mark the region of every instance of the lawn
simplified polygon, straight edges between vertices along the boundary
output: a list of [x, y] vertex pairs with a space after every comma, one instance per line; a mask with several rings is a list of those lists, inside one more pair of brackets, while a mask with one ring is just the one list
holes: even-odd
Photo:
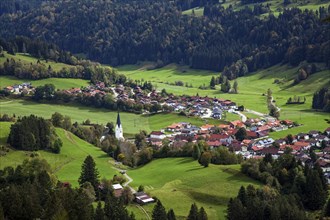
[[[226, 207], [230, 197], [235, 197], [241, 185], [247, 186], [249, 184], [260, 185], [257, 182], [247, 177], [239, 172], [240, 165], [231, 165], [227, 166], [219, 165], [211, 165], [207, 168], [204, 168], [195, 161], [189, 158], [169, 158], [165, 159], [158, 159], [140, 168], [134, 169], [127, 172], [129, 176], [133, 178], [132, 186], [136, 188], [140, 185], [144, 186], [147, 192], [161, 200], [166, 209], [173, 208], [178, 218], [183, 220], [188, 215], [191, 204], [195, 202], [199, 207], [203, 206], [208, 214], [209, 219], [224, 219]], [[143, 207], [148, 211], [150, 216], [152, 211], [153, 205], [148, 205]], [[136, 206], [129, 209], [136, 210]]]
[[[10, 115], [15, 114], [19, 116], [34, 114], [46, 118], [51, 118], [51, 116], [54, 112], [58, 112], [64, 115], [71, 117], [72, 123], [76, 121], [81, 123], [87, 119], [90, 119], [92, 123], [103, 124], [110, 122], [116, 123], [117, 112], [101, 108], [93, 108], [84, 106], [76, 105], [45, 104], [17, 99], [12, 100], [6, 100], [0, 101], [0, 114], [6, 113]], [[141, 130], [145, 130], [149, 132], [162, 129], [176, 122], [188, 122], [200, 126], [206, 122], [220, 125], [221, 121], [210, 119], [206, 120], [196, 117], [190, 117], [180, 116], [174, 113], [168, 114], [157, 114], [149, 116], [135, 114], [131, 113], [121, 112], [120, 114], [124, 132], [124, 136], [127, 135], [131, 136], [137, 133]]]
[[[109, 179], [113, 177], [117, 172], [112, 168], [112, 165], [108, 162], [112, 159], [100, 149], [80, 139], [71, 133], [60, 128], [56, 128], [57, 133], [63, 142], [63, 146], [60, 154], [55, 154], [45, 151], [38, 151], [40, 158], [46, 159], [51, 166], [54, 174], [57, 176], [60, 181], [66, 181], [70, 182], [74, 186], [78, 186], [78, 180], [80, 173], [82, 164], [87, 155], [91, 155], [94, 159], [97, 167], [100, 174], [100, 178], [105, 178]], [[29, 158], [28, 152], [22, 151], [11, 150], [7, 155], [0, 158], [0, 169], [1, 169], [7, 166], [16, 166], [22, 163], [23, 160]], [[9, 133], [9, 129], [10, 123], [6, 122], [0, 122], [1, 133], [0, 134], [0, 143], [3, 144], [3, 139], [6, 139]]]
[[85, 87], [89, 85], [89, 80], [80, 79], [66, 78], [50, 78], [38, 80], [34, 80], [20, 79], [16, 77], [12, 76], [0, 76], [0, 89], [5, 87], [7, 86], [11, 86], [16, 84], [20, 84], [24, 82], [31, 82], [33, 87], [35, 87], [47, 84], [54, 84], [55, 88], [61, 90], [65, 89], [76, 88]]

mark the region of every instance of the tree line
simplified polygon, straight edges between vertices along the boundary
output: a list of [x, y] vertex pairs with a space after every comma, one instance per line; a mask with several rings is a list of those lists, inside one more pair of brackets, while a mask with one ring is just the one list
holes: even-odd
[[312, 108], [315, 109], [319, 109], [326, 112], [330, 112], [330, 89], [326, 87], [323, 87], [318, 91], [314, 93], [312, 103]]
[[35, 151], [38, 150], [49, 150], [55, 153], [59, 153], [62, 146], [62, 140], [58, 136], [54, 128], [50, 122], [40, 117], [35, 116], [31, 115], [29, 116], [25, 116], [17, 120], [17, 122], [10, 127], [10, 132], [8, 138], [6, 142], [16, 149], [21, 150]]
[[[328, 194], [328, 189], [327, 182], [322, 170], [319, 165], [314, 159], [313, 166], [306, 165], [302, 165], [301, 161], [297, 161], [291, 153], [290, 149], [287, 149], [284, 154], [274, 161], [271, 154], [267, 154], [262, 160], [251, 159], [242, 163], [241, 167], [241, 171], [252, 178], [260, 181], [267, 185], [269, 188], [267, 193], [272, 192], [272, 197], [266, 197], [256, 191], [253, 195], [260, 194], [260, 198], [267, 198], [266, 201], [276, 200], [279, 199], [277, 206], [267, 207], [267, 203], [256, 205], [260, 207], [254, 207], [254, 211], [258, 210], [259, 213], [257, 219], [262, 219], [262, 216], [266, 215], [282, 216], [274, 219], [286, 219], [282, 214], [286, 215], [289, 214], [284, 212], [281, 214], [277, 212], [283, 208], [280, 204], [282, 200], [283, 204], [291, 204], [294, 215], [296, 220], [298, 215], [302, 217], [297, 219], [307, 219], [303, 210], [318, 210], [322, 209], [326, 202]], [[255, 201], [248, 203], [242, 200], [240, 205], [238, 201], [234, 203], [249, 212], [249, 205], [254, 205], [259, 204]], [[312, 156], [313, 152], [311, 150], [311, 158], [316, 158]]]
[[43, 63], [39, 60], [35, 63], [30, 63], [24, 62], [18, 59], [8, 58], [4, 62], [0, 64], [0, 75], [12, 75], [18, 78], [25, 79], [33, 79], [33, 80], [53, 77], [60, 78], [78, 78], [91, 80], [92, 83], [103, 82], [107, 85], [118, 84], [124, 84], [127, 80], [126, 76], [117, 73], [115, 69], [108, 67], [104, 67], [96, 63], [93, 63], [89, 61], [80, 62], [74, 66], [64, 67], [58, 71], [53, 69], [51, 65], [47, 65], [47, 63]]
[[321, 23], [320, 19], [326, 18], [330, 8], [321, 7], [316, 11], [302, 10], [294, 8], [285, 10], [277, 17], [271, 14], [266, 19], [262, 19], [255, 15], [259, 9], [254, 10], [247, 7], [239, 11], [234, 11], [232, 7], [225, 8], [218, 4], [206, 4], [204, 8], [204, 16], [200, 17], [183, 15], [180, 9], [190, 7], [185, 5], [204, 5], [204, 1], [197, 2], [193, 1], [176, 1], [170, 2], [142, 0], [128, 3], [124, 1], [83, 1], [75, 0], [63, 1], [48, 1], [24, 13], [4, 14], [0, 17], [0, 35], [6, 39], [10, 39], [18, 35], [34, 38], [38, 36], [45, 40], [73, 53], [82, 53], [87, 54], [88, 58], [113, 65], [132, 64], [145, 60], [154, 61], [160, 66], [173, 62], [189, 65], [194, 68], [207, 69], [219, 71], [225, 70], [225, 74], [230, 80], [261, 68], [266, 68], [278, 63], [287, 63], [297, 66], [301, 61], [316, 62], [325, 62], [329, 68], [330, 35], [329, 30], [329, 24]]

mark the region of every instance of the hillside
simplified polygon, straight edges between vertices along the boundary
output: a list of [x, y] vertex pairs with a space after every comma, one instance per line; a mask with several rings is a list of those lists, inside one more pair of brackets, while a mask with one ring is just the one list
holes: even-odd
[[[265, 14], [262, 9], [252, 10], [252, 6], [245, 7], [237, 11], [228, 6], [229, 2], [224, 7], [217, 1], [207, 1], [211, 3], [204, 7], [204, 16], [187, 16], [182, 13], [181, 1], [134, 1], [127, 5], [127, 1], [96, 1], [62, 0], [60, 1], [46, 1], [23, 13], [17, 11], [12, 14], [4, 13], [0, 18], [0, 37], [10, 39], [16, 36], [24, 36], [34, 39], [42, 36], [46, 42], [53, 43], [68, 51], [85, 54], [90, 59], [115, 66], [126, 64], [134, 64], [140, 61], [155, 61], [159, 67], [173, 62], [188, 65], [195, 68], [220, 71], [236, 62], [242, 63], [244, 67], [244, 73], [251, 72], [280, 63], [289, 63], [296, 66], [302, 61], [323, 62], [329, 64], [327, 53], [329, 49], [329, 31], [328, 24], [319, 21], [329, 14], [328, 8], [321, 8], [317, 13], [303, 10], [312, 6], [308, 4], [302, 10], [292, 7], [301, 5], [292, 4], [278, 16], [279, 2], [271, 1], [275, 16], [269, 16], [267, 20], [258, 16]], [[23, 51], [23, 44], [13, 44], [7, 45], [8, 50], [19, 52]], [[328, 1], [319, 5], [313, 1], [313, 7], [327, 6]], [[196, 13], [200, 15], [202, 11], [196, 10]]]
[[[329, 114], [311, 110], [312, 100], [313, 93], [323, 87], [330, 86], [330, 70], [325, 70], [315, 73], [305, 80], [296, 85], [292, 85], [297, 73], [299, 67], [291, 67], [287, 65], [278, 65], [264, 70], [258, 71], [237, 79], [238, 85], [238, 94], [221, 93], [219, 87], [214, 90], [204, 90], [197, 88], [204, 84], [209, 85], [211, 76], [216, 76], [216, 72], [201, 71], [197, 71], [175, 65], [171, 65], [155, 70], [148, 70], [140, 65], [135, 66], [123, 66], [118, 68], [119, 72], [137, 80], [143, 79], [148, 80], [154, 83], [159, 91], [164, 88], [168, 92], [180, 95], [184, 94], [189, 95], [195, 95], [216, 97], [233, 100], [239, 105], [243, 105], [247, 108], [264, 113], [268, 113], [265, 96], [261, 96], [266, 92], [269, 87], [272, 90], [277, 106], [281, 108], [281, 118], [296, 121], [303, 124], [303, 126], [281, 132], [271, 133], [271, 137], [282, 137], [289, 133], [295, 133], [312, 130], [312, 129], [323, 130], [329, 126], [324, 119], [329, 119]], [[301, 105], [287, 105], [286, 103], [289, 97], [293, 97], [294, 95], [299, 96], [306, 97], [306, 103]], [[182, 80], [184, 84], [191, 83], [193, 87], [185, 87], [166, 84], [168, 83], [172, 84], [178, 80]], [[277, 79], [280, 83], [273, 83]]]
[[[204, 206], [208, 214], [210, 219], [224, 219], [224, 214], [229, 198], [235, 196], [240, 186], [250, 184], [261, 185], [239, 172], [239, 165], [223, 166], [210, 165], [206, 170], [195, 161], [189, 158], [169, 158], [167, 159], [158, 159], [147, 165], [136, 169], [132, 169], [128, 171], [129, 176], [133, 178], [132, 187], [137, 188], [141, 183], [150, 194], [161, 199], [166, 208], [173, 208], [180, 220], [189, 212], [190, 205], [194, 202], [200, 206]], [[47, 160], [53, 171], [60, 181], [70, 182], [73, 186], [77, 186], [82, 163], [84, 159], [87, 155], [91, 155], [94, 159], [100, 174], [100, 177], [110, 179], [116, 174], [116, 170], [112, 168], [111, 158], [98, 148], [80, 139], [71, 133], [59, 128], [55, 128], [57, 133], [64, 143], [60, 154], [55, 154], [44, 151], [38, 151], [39, 157]], [[24, 159], [28, 158], [29, 152], [21, 151], [11, 150], [6, 156], [2, 156], [0, 162], [0, 169], [9, 166], [15, 166], [21, 163]], [[9, 132], [11, 123], [4, 122], [0, 122], [0, 144], [4, 144], [6, 138]], [[135, 211], [138, 219], [144, 219], [145, 215], [141, 213], [135, 206], [129, 206], [129, 209]], [[150, 215], [154, 204], [144, 206]], [[190, 175], [185, 175], [188, 171]]]
[[[204, 168], [195, 161], [189, 158], [169, 158], [167, 159], [158, 159], [143, 167], [136, 169], [128, 170], [128, 175], [133, 178], [132, 185], [136, 188], [142, 184], [151, 195], [160, 198], [166, 209], [173, 208], [177, 216], [181, 219], [188, 215], [191, 204], [195, 201], [198, 206], [203, 206], [208, 214], [208, 219], [224, 219], [226, 207], [230, 197], [235, 197], [241, 185], [245, 186], [249, 184], [260, 185], [260, 184], [245, 176], [239, 172], [239, 165], [232, 165], [226, 166], [216, 165], [212, 165], [208, 168]], [[152, 210], [152, 205], [143, 206], [150, 214]]]
[[[283, 1], [272, 0], [268, 1], [245, 1], [243, 2], [248, 2], [244, 4], [243, 5], [241, 0], [228, 0], [224, 3], [220, 4], [227, 9], [230, 5], [235, 11], [239, 11], [247, 7], [254, 9], [254, 7], [259, 5], [261, 4], [265, 5], [269, 5], [269, 9], [264, 13], [260, 14], [261, 17], [266, 17], [270, 14], [275, 14], [273, 15], [277, 16], [286, 9], [293, 8], [293, 7], [298, 8], [302, 10], [308, 9], [309, 10], [319, 10], [320, 6], [321, 7], [329, 8], [330, 2], [328, 1], [315, 0], [307, 1], [288, 1], [287, 0], [288, 4], [284, 4]], [[188, 15], [193, 15], [193, 10], [195, 16], [203, 16], [204, 8], [205, 7], [201, 6], [190, 9], [185, 10], [181, 13]], [[257, 2], [255, 3], [248, 3], [249, 2]]]
[[[51, 166], [54, 174], [57, 176], [60, 181], [65, 181], [70, 182], [73, 186], [77, 186], [82, 164], [84, 160], [87, 155], [91, 155], [95, 161], [100, 174], [100, 177], [110, 179], [117, 172], [111, 168], [112, 166], [110, 162], [112, 159], [105, 153], [100, 149], [80, 139], [71, 133], [60, 128], [56, 128], [57, 133], [63, 142], [63, 146], [60, 154], [55, 154], [45, 151], [37, 151], [41, 158], [46, 159]], [[29, 157], [29, 153], [25, 151], [10, 150], [10, 151], [6, 156], [2, 156], [0, 161], [0, 170], [7, 166], [16, 166], [21, 163], [25, 159]], [[10, 123], [4, 122], [0, 122], [0, 144], [4, 144], [9, 133], [10, 129]]]

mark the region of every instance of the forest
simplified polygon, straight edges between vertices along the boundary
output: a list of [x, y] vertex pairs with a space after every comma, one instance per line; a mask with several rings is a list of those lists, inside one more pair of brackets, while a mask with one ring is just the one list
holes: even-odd
[[[6, 39], [11, 39], [17, 36], [24, 36], [56, 44], [60, 48], [75, 53], [84, 54], [90, 59], [115, 66], [125, 64], [134, 64], [140, 61], [155, 61], [159, 67], [173, 62], [181, 64], [187, 64], [194, 68], [223, 71], [230, 80], [261, 68], [266, 68], [278, 63], [288, 63], [295, 66], [305, 60], [309, 62], [325, 62], [329, 68], [330, 62], [330, 29], [328, 24], [320, 21], [329, 14], [330, 8], [321, 7], [316, 11], [302, 10], [293, 8], [285, 10], [277, 17], [270, 13], [266, 19], [258, 16], [262, 11], [258, 5], [251, 9], [246, 7], [240, 11], [234, 11], [232, 7], [225, 8], [218, 4], [189, 1], [151, 1], [147, 0], [135, 1], [83, 1], [75, 0], [46, 1], [41, 4], [33, 4], [33, 10], [20, 10], [10, 14], [3, 9], [0, 18], [0, 36]], [[190, 7], [188, 3], [204, 5], [204, 16], [200, 17], [184, 15], [180, 11]], [[24, 3], [16, 1], [18, 6]]]
[[[303, 166], [301, 160], [297, 161], [291, 153], [291, 151], [287, 149], [284, 154], [280, 156], [277, 160], [273, 159], [271, 154], [268, 154], [261, 160], [250, 159], [242, 163], [241, 168], [242, 172], [253, 178], [261, 181], [267, 185], [260, 189], [256, 189], [250, 185], [246, 188], [242, 186], [236, 198], [231, 198], [227, 208], [228, 213], [227, 218], [231, 220], [238, 219], [308, 219], [305, 211], [310, 210], [312, 211], [321, 209], [326, 203], [328, 194], [327, 190], [328, 186], [322, 170], [316, 162], [313, 168], [306, 164]], [[329, 200], [323, 212], [322, 217], [329, 216]], [[310, 152], [311, 158], [315, 158], [315, 151]], [[312, 159], [313, 163], [316, 161]]]

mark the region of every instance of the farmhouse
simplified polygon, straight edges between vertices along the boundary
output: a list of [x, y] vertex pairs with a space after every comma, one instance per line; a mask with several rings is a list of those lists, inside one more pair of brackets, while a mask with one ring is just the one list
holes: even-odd
[[148, 195], [144, 192], [138, 192], [134, 194], [135, 198], [135, 201], [140, 204], [144, 205], [145, 204], [154, 202], [155, 200]]
[[166, 137], [165, 133], [164, 133], [160, 131], [152, 131], [150, 135], [150, 138], [153, 139], [164, 139]]
[[123, 191], [123, 187], [119, 184], [113, 184], [112, 187], [114, 190], [114, 196], [117, 197], [117, 198], [121, 196]]

